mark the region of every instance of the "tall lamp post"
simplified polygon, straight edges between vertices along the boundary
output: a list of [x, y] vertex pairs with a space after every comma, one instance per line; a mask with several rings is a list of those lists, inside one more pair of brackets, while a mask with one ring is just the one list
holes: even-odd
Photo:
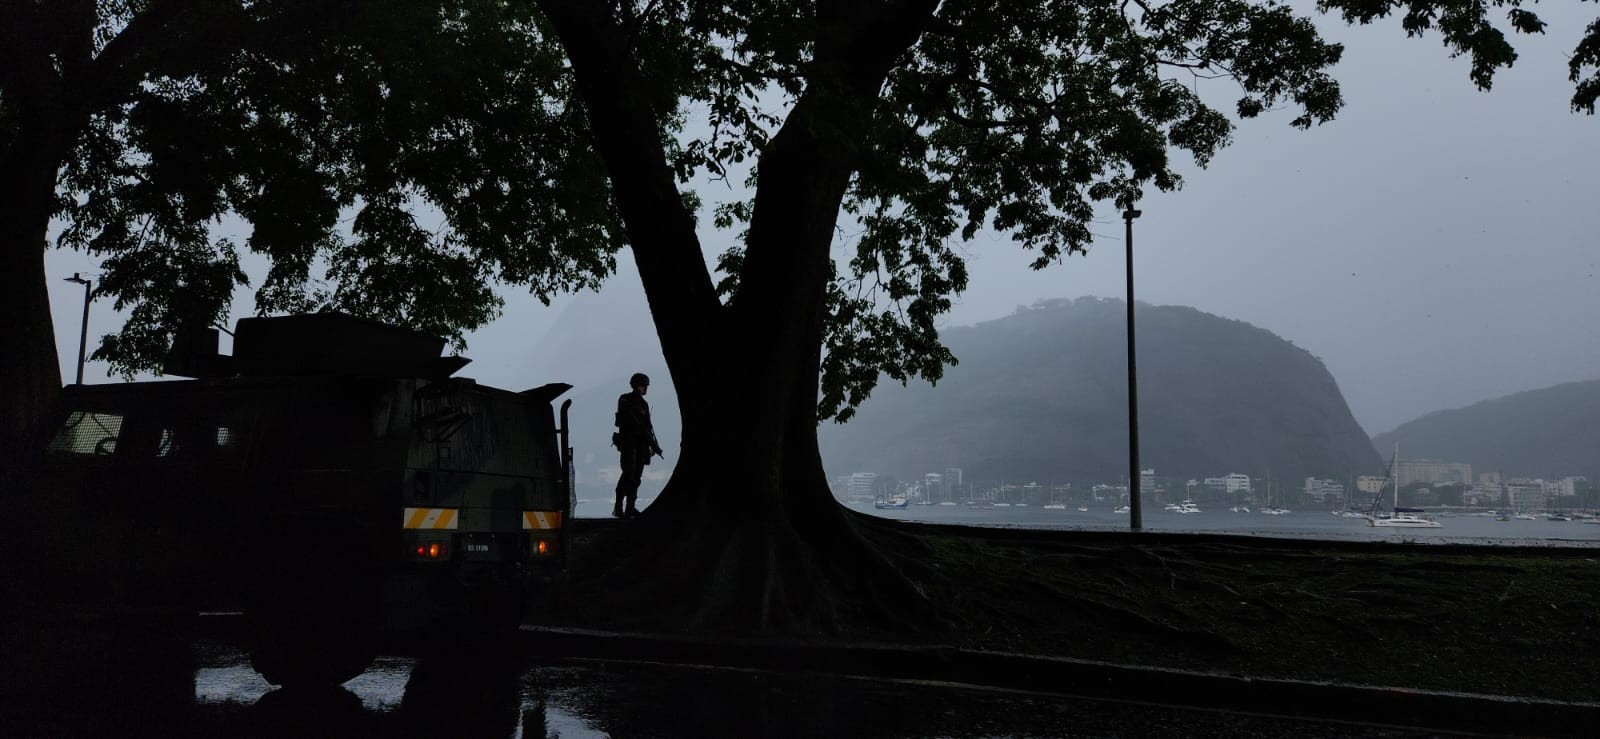
[[1126, 226], [1125, 236], [1127, 267], [1126, 286], [1128, 378], [1130, 497], [1129, 505], [1131, 530], [1137, 531], [1142, 529], [1141, 473], [1139, 458], [1139, 442], [1134, 307], [1133, 221], [1141, 215], [1141, 211], [1130, 207], [1123, 212]]
[[84, 302], [76, 376], [76, 384], [82, 385], [84, 380], [83, 375], [84, 374], [87, 327], [91, 297], [91, 281], [80, 276], [76, 271], [72, 277], [64, 278], [65, 281], [84, 285]]

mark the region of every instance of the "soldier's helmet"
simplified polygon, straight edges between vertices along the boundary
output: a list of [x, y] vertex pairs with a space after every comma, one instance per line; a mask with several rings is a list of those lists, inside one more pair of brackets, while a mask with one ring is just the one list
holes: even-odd
[[650, 380], [648, 376], [642, 373], [634, 373], [630, 378], [629, 383], [630, 387], [649, 386]]

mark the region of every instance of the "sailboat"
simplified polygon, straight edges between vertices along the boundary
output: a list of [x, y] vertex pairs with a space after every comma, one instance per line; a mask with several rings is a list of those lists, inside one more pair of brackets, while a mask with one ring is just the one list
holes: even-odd
[[1288, 514], [1292, 511], [1272, 504], [1273, 498], [1273, 488], [1269, 468], [1267, 476], [1265, 493], [1267, 501], [1266, 505], [1258, 509], [1259, 513], [1267, 515], [1283, 515]]
[[1373, 511], [1366, 517], [1370, 527], [1420, 528], [1439, 528], [1443, 525], [1432, 519], [1419, 515], [1424, 512], [1420, 509], [1402, 508], [1398, 505], [1398, 482], [1395, 468], [1398, 463], [1398, 443], [1396, 443], [1394, 454], [1389, 470], [1388, 481], [1394, 490], [1394, 502], [1392, 515], [1387, 517], [1377, 517], [1378, 498], [1382, 493], [1374, 497]]

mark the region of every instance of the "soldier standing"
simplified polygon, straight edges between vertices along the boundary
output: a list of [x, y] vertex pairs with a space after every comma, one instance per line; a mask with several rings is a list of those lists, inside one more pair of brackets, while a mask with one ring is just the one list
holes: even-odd
[[614, 517], [637, 517], [636, 499], [644, 468], [649, 462], [652, 455], [664, 455], [654, 433], [645, 396], [650, 380], [644, 373], [634, 373], [629, 380], [631, 391], [620, 396], [615, 417], [615, 424], [618, 430], [613, 436], [613, 444], [620, 450], [621, 474], [615, 492]]

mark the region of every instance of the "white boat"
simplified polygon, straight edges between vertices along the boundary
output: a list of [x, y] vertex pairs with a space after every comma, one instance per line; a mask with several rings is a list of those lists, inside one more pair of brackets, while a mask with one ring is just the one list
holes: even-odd
[[874, 501], [874, 507], [878, 509], [903, 509], [907, 508], [909, 501], [906, 497], [895, 496], [882, 500]]
[[1043, 509], [1054, 510], [1066, 510], [1067, 506], [1063, 504], [1053, 504], [1046, 504], [1042, 506]]
[[1366, 516], [1369, 527], [1398, 528], [1441, 528], [1442, 524], [1430, 518], [1420, 515], [1421, 510], [1401, 508], [1398, 504], [1398, 482], [1394, 474], [1398, 461], [1398, 443], [1396, 443], [1394, 455], [1389, 468], [1388, 481], [1394, 490], [1393, 514], [1386, 517], [1379, 517], [1376, 513], [1377, 502], [1375, 497], [1373, 513]]
[[1247, 506], [1243, 505], [1237, 505], [1230, 507], [1229, 511], [1236, 513], [1250, 513], [1251, 509]]
[[1191, 501], [1184, 501], [1183, 503], [1179, 504], [1175, 512], [1182, 514], [1198, 514], [1203, 512], [1201, 510], [1196, 504]]
[[1088, 512], [1089, 509], [1085, 506], [1079, 506], [1078, 508], [1077, 506], [1077, 511], [1082, 512]]
[[1519, 520], [1537, 520], [1537, 517], [1531, 514], [1525, 513], [1516, 513], [1512, 518]]
[[1273, 494], [1273, 487], [1269, 469], [1268, 471], [1266, 486], [1266, 496], [1267, 500], [1266, 504], [1258, 508], [1256, 512], [1267, 515], [1285, 515], [1292, 511], [1272, 504], [1275, 498]]
[[1425, 528], [1439, 528], [1443, 525], [1437, 521], [1416, 515], [1412, 513], [1397, 513], [1391, 516], [1382, 518], [1369, 517], [1369, 526], [1376, 527]]
[[957, 504], [952, 501], [944, 501], [937, 504], [937, 505], [942, 506], [956, 506]]
[[1124, 514], [1130, 512], [1130, 507], [1125, 505], [1116, 507], [1113, 511], [1114, 514]]

